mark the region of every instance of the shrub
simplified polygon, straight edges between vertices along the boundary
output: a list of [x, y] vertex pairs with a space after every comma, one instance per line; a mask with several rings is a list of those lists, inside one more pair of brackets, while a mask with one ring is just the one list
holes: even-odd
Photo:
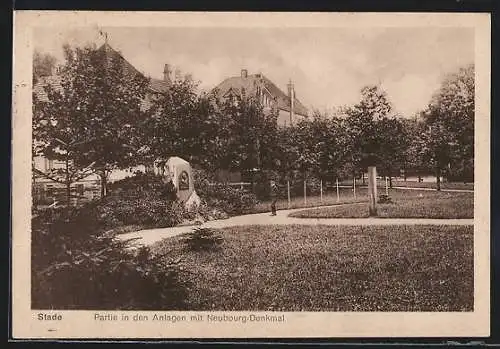
[[127, 192], [131, 194], [138, 193], [146, 191], [160, 191], [164, 187], [164, 183], [161, 176], [159, 175], [140, 172], [139, 171], [134, 173], [134, 175], [112, 183], [109, 186], [109, 190], [112, 192]]
[[275, 181], [278, 186], [279, 176], [277, 172], [268, 170], [263, 170], [258, 172], [253, 176], [254, 182], [254, 186], [253, 191], [256, 196], [259, 200], [269, 200], [271, 196], [271, 180]]
[[378, 203], [385, 204], [389, 204], [393, 203], [392, 199], [389, 195], [385, 194], [380, 194], [379, 197]]
[[202, 196], [208, 206], [217, 207], [228, 214], [233, 215], [241, 214], [249, 211], [256, 205], [257, 201], [256, 196], [252, 193], [248, 193], [240, 189], [233, 188], [223, 184], [213, 184], [206, 189]]
[[39, 217], [32, 221], [32, 308], [37, 309], [182, 309], [185, 299], [186, 285], [181, 280], [176, 262], [151, 255], [148, 249], [143, 248], [138, 250], [130, 249], [131, 241], [119, 241], [112, 235], [103, 233], [97, 220], [90, 220], [92, 211], [77, 212], [72, 209], [54, 212], [53, 217]]
[[174, 226], [182, 222], [189, 215], [181, 202], [177, 201], [176, 196], [175, 188], [164, 182], [162, 177], [158, 175], [139, 173], [111, 184], [110, 194], [106, 197], [94, 203], [92, 209], [96, 210], [100, 220], [109, 229], [124, 225], [141, 225], [147, 227], [169, 227]]
[[257, 203], [257, 199], [255, 195], [244, 190], [232, 187], [226, 184], [220, 183], [215, 183], [213, 180], [213, 176], [206, 172], [201, 170], [194, 171], [195, 189], [198, 194], [204, 201], [206, 206], [219, 209], [230, 215], [235, 215], [249, 212]]
[[110, 228], [122, 225], [142, 225], [148, 227], [169, 227], [177, 225], [185, 219], [186, 211], [182, 203], [175, 201], [166, 201], [160, 198], [150, 197], [139, 197], [135, 198], [115, 196], [111, 196], [106, 198], [97, 204], [97, 208], [101, 215], [101, 219], [104, 219]]
[[183, 241], [189, 251], [209, 251], [217, 248], [223, 242], [223, 238], [219, 235], [218, 235], [216, 230], [209, 228], [197, 228], [192, 232], [187, 234]]

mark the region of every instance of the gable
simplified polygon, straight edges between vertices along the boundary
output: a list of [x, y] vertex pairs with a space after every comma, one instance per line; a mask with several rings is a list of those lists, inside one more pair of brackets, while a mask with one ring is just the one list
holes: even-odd
[[[58, 92], [62, 92], [63, 88], [61, 84], [61, 77], [58, 75], [51, 75], [53, 76], [42, 77], [33, 87], [33, 91], [37, 99], [41, 101], [48, 102], [48, 97], [44, 87], [48, 85]], [[118, 60], [122, 66], [124, 78], [132, 78], [137, 75], [145, 76], [140, 72], [125, 59], [121, 55], [121, 54], [109, 46], [109, 44], [105, 43], [97, 50], [103, 50], [107, 56]], [[151, 92], [156, 93], [163, 93], [167, 92], [171, 85], [170, 80], [164, 80], [149, 78], [149, 83], [148, 87]], [[147, 107], [148, 104], [146, 100], [143, 107]]]
[[[279, 109], [289, 112], [290, 110], [290, 99], [286, 93], [284, 92], [268, 78], [261, 74], [252, 74], [254, 75], [249, 75], [245, 78], [237, 76], [238, 77], [231, 77], [224, 80], [216, 87], [212, 90], [218, 92], [219, 96], [225, 97], [234, 93], [240, 94], [243, 89], [247, 95], [257, 95], [258, 89], [263, 87], [262, 92], [266, 92], [271, 98], [275, 100]], [[304, 116], [308, 115], [307, 108], [295, 97], [294, 102], [294, 113]]]

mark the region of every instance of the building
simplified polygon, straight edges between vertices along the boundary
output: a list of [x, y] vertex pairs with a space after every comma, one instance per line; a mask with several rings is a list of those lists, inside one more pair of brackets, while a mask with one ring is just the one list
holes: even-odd
[[294, 84], [290, 81], [287, 86], [287, 93], [284, 92], [275, 84], [271, 80], [261, 73], [249, 75], [247, 69], [242, 69], [239, 76], [230, 77], [221, 82], [213, 91], [221, 98], [231, 98], [237, 96], [243, 98], [247, 96], [254, 96], [261, 102], [264, 108], [264, 113], [277, 113], [277, 122], [279, 126], [289, 126], [294, 124], [301, 119], [308, 117], [308, 110], [296, 97]]
[[[33, 158], [33, 198], [36, 203], [42, 206], [55, 204], [65, 199], [65, 185], [43, 176], [52, 170], [65, 168], [66, 164], [63, 162], [46, 158], [42, 156], [37, 156]], [[82, 201], [86, 201], [100, 197], [100, 179], [96, 174], [92, 174], [72, 184], [73, 204]], [[150, 105], [151, 101], [156, 95], [166, 93], [172, 83], [172, 70], [168, 63], [163, 66], [163, 79], [149, 78], [148, 92], [144, 101], [141, 108], [147, 109]], [[57, 91], [62, 91], [61, 78], [57, 70], [50, 76], [41, 78], [33, 87], [34, 97], [43, 102], [47, 102], [48, 98], [45, 90], [45, 86], [49, 85]], [[112, 48], [107, 41], [97, 49], [104, 51], [107, 57], [118, 59], [123, 69], [124, 77], [138, 74], [143, 75], [124, 58], [119, 52]], [[111, 182], [122, 179], [130, 175], [132, 171], [120, 170], [111, 172], [109, 180]], [[146, 170], [146, 166], [140, 166], [134, 170]], [[147, 166], [147, 170], [151, 170], [151, 166]]]

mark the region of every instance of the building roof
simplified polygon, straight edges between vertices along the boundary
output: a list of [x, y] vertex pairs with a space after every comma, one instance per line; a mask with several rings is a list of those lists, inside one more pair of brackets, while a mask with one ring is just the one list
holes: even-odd
[[[290, 97], [285, 93], [268, 78], [262, 74], [253, 74], [246, 77], [239, 76], [227, 78], [220, 83], [214, 90], [219, 91], [220, 95], [224, 96], [228, 91], [232, 90], [241, 91], [243, 88], [247, 94], [255, 94], [256, 90], [259, 85], [264, 86], [271, 95], [276, 98], [279, 110], [290, 111]], [[294, 103], [294, 113], [305, 116], [309, 115], [307, 109], [295, 96]]]
[[[145, 76], [140, 72], [127, 61], [119, 52], [115, 50], [107, 43], [105, 43], [97, 50], [105, 50], [106, 54], [121, 61], [125, 75], [132, 76], [137, 74]], [[168, 75], [167, 75], [165, 80], [150, 78], [150, 82], [149, 87], [152, 91], [162, 93], [166, 92], [172, 83]]]
[[[33, 91], [38, 99], [44, 101], [48, 101], [48, 99], [44, 86], [50, 85], [55, 90], [60, 92], [64, 89], [61, 84], [61, 77], [57, 75], [53, 75], [49, 76], [43, 77], [33, 86]], [[115, 50], [107, 43], [105, 43], [97, 50], [104, 50], [108, 56], [118, 59], [122, 63], [124, 76], [144, 75], [128, 62], [119, 52]], [[166, 80], [150, 78], [149, 81], [149, 88], [152, 92], [161, 93], [167, 92], [172, 83], [168, 75]]]

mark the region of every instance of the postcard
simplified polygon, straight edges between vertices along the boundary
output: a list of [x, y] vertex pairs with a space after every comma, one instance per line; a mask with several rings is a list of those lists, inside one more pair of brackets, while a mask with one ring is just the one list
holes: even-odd
[[490, 330], [490, 15], [483, 13], [328, 13], [15, 11], [14, 15], [12, 181], [12, 334], [14, 339], [166, 339], [241, 338], [486, 337]]

